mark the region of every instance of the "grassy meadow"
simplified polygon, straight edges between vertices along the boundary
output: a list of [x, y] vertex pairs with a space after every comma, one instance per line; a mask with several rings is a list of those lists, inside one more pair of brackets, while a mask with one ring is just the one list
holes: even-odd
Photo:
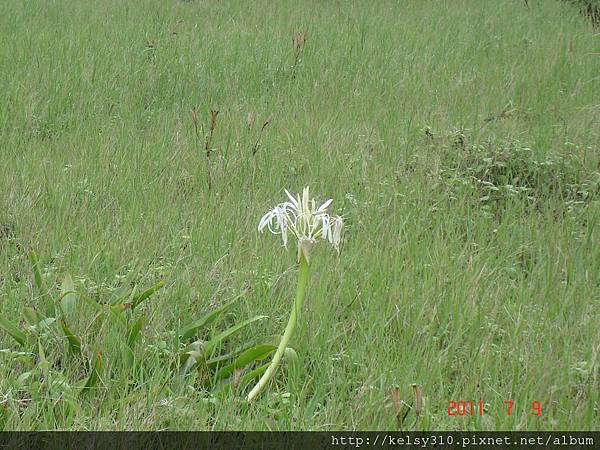
[[[82, 0], [0, 1], [0, 320], [0, 429], [155, 430], [332, 430], [349, 429], [430, 430], [600, 430], [600, 34], [571, 4], [556, 0], [516, 0], [380, 1], [369, 6], [359, 1], [248, 2], [157, 0], [87, 2]], [[258, 222], [266, 210], [308, 184], [319, 202], [333, 197], [332, 211], [346, 219], [340, 255], [323, 244], [315, 247], [305, 309], [291, 342], [299, 360], [284, 362], [266, 391], [250, 406], [243, 399], [252, 385], [237, 385], [260, 361], [233, 372], [228, 389], [215, 390], [215, 358], [272, 339], [284, 331], [293, 301], [297, 271], [294, 246], [286, 252], [277, 236], [257, 233]], [[178, 378], [183, 353], [194, 338], [208, 343], [224, 329], [263, 314], [212, 349], [212, 366]], [[234, 300], [233, 305], [186, 343], [180, 340], [182, 327]], [[449, 401], [482, 402], [483, 414], [448, 415]], [[510, 416], [504, 400], [514, 401]], [[155, 285], [156, 293], [139, 295]]]

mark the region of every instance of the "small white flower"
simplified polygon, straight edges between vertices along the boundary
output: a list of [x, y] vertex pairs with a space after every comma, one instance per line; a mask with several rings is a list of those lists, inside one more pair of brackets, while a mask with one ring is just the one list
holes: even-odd
[[267, 212], [261, 219], [258, 226], [258, 231], [263, 232], [266, 227], [272, 233], [281, 235], [285, 247], [287, 248], [288, 232], [298, 240], [298, 259], [303, 252], [308, 262], [310, 249], [318, 238], [327, 239], [338, 251], [343, 228], [343, 219], [338, 216], [331, 216], [326, 212], [333, 200], [329, 199], [317, 208], [315, 200], [309, 198], [309, 187], [305, 187], [301, 198], [299, 194], [295, 197], [286, 190], [285, 191], [289, 201], [285, 201], [277, 205]]

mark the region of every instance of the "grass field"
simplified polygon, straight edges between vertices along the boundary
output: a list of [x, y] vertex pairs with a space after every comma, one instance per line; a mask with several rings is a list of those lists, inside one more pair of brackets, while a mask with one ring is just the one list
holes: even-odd
[[[10, 0], [0, 2], [0, 317], [26, 335], [22, 343], [0, 330], [0, 429], [159, 429], [334, 430], [343, 429], [464, 430], [600, 430], [600, 36], [574, 7], [558, 0], [500, 1], [486, 0], [349, 2], [116, 1]], [[219, 345], [212, 357], [283, 333], [292, 304], [296, 280], [295, 248], [286, 252], [276, 237], [257, 233], [258, 221], [270, 206], [285, 199], [283, 188], [299, 193], [306, 184], [321, 202], [333, 197], [332, 210], [345, 218], [344, 240], [339, 256], [324, 245], [315, 247], [305, 309], [291, 343], [299, 358], [282, 365], [266, 391], [250, 406], [243, 399], [249, 388], [217, 392], [200, 372], [174, 387], [183, 344], [177, 339], [182, 326], [237, 297], [235, 305], [197, 337], [207, 340], [227, 327], [258, 315], [266, 315]], [[474, 415], [448, 416], [449, 401], [474, 400]], [[49, 304], [69, 304], [61, 320], [41, 320]], [[114, 311], [124, 298], [141, 300], [135, 311]], [[165, 285], [145, 301], [135, 295], [163, 280]], [[416, 415], [413, 382], [422, 396], [421, 414]], [[38, 279], [27, 256], [32, 249], [38, 254]], [[145, 317], [138, 336], [132, 330], [139, 317]], [[514, 401], [510, 417], [504, 400]]]

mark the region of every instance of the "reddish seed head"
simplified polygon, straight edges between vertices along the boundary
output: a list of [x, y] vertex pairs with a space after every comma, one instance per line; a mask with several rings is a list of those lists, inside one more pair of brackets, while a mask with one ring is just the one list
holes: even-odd
[[412, 386], [415, 402], [415, 406], [414, 406], [416, 417], [420, 416], [422, 409], [422, 394], [421, 389], [416, 385], [418, 384], [413, 384]]
[[213, 131], [216, 125], [216, 119], [219, 112], [218, 110], [211, 110], [211, 121], [210, 130]]

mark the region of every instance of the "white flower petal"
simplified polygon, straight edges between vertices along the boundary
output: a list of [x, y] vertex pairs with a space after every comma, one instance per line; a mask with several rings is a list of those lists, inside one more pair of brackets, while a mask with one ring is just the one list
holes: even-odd
[[310, 187], [306, 186], [303, 191], [302, 204], [301, 204], [303, 212], [308, 216], [310, 215], [309, 204], [309, 188]]
[[331, 241], [330, 234], [331, 236], [330, 219], [329, 215], [325, 214], [324, 213], [321, 217], [322, 223], [322, 236], [320, 236], [324, 239], [329, 239], [331, 243]]
[[336, 248], [338, 247], [340, 242], [341, 242], [341, 236], [343, 228], [343, 222], [342, 218], [338, 216], [339, 217], [335, 217], [333, 225], [333, 230], [332, 243]]
[[319, 207], [315, 213], [315, 215], [319, 213], [325, 212], [325, 211], [329, 206], [332, 203], [333, 199], [329, 199]]
[[288, 197], [291, 201], [292, 205], [297, 209], [300, 209], [300, 206], [296, 198], [293, 197], [287, 189], [284, 189], [285, 192]]
[[272, 220], [273, 214], [273, 210], [269, 210], [261, 219], [258, 226], [258, 231], [262, 233], [264, 229], [267, 224]]

